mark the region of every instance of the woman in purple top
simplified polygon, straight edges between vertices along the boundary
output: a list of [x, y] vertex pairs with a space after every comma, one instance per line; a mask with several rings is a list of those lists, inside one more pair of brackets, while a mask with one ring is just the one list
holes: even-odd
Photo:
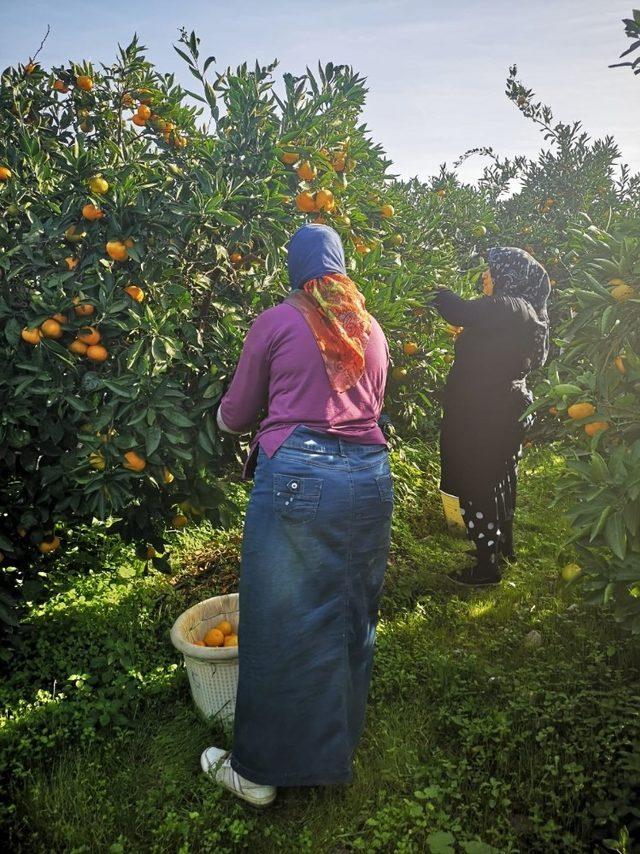
[[343, 248], [336, 231], [324, 225], [306, 225], [296, 233], [289, 244], [289, 277], [293, 290], [283, 303], [260, 314], [248, 334], [235, 376], [218, 412], [219, 427], [230, 432], [245, 433], [260, 420], [250, 459], [255, 461], [255, 481], [245, 520], [240, 587], [239, 680], [232, 754], [210, 747], [202, 755], [203, 770], [251, 804], [267, 806], [276, 797], [276, 787], [347, 783], [352, 777], [352, 761], [362, 730], [371, 673], [379, 597], [388, 555], [393, 494], [385, 439], [379, 427], [388, 363], [388, 348], [379, 324], [367, 313], [362, 295], [347, 276]]

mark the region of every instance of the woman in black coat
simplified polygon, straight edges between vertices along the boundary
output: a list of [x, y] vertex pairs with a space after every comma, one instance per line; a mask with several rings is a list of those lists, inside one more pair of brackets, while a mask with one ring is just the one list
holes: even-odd
[[460, 583], [475, 586], [497, 583], [500, 579], [500, 557], [513, 558], [513, 522], [516, 498], [517, 466], [526, 424], [522, 416], [533, 400], [526, 384], [527, 374], [545, 364], [549, 346], [549, 322], [546, 305], [550, 290], [549, 278], [545, 270], [531, 255], [519, 248], [491, 248], [488, 256], [489, 268], [483, 275], [484, 298], [467, 300], [446, 289], [439, 289], [433, 305], [448, 323], [464, 328], [456, 341], [455, 358], [445, 386], [440, 443], [442, 491], [458, 496], [469, 538], [476, 544], [477, 560], [476, 565], [450, 578]]

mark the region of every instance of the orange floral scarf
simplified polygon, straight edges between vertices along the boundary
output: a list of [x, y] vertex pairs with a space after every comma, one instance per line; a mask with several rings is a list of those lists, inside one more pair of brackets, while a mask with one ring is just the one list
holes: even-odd
[[364, 297], [353, 281], [343, 274], [333, 273], [308, 282], [288, 296], [286, 301], [301, 312], [314, 335], [322, 356], [331, 386], [337, 392], [347, 392], [361, 379], [365, 365], [365, 353], [371, 330], [371, 318], [366, 310]]

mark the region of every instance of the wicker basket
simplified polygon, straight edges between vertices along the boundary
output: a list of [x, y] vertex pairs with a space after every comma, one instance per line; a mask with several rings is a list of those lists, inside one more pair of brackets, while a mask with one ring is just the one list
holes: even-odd
[[207, 719], [216, 717], [226, 726], [230, 726], [234, 719], [238, 674], [238, 647], [203, 647], [194, 645], [193, 641], [203, 639], [208, 630], [223, 620], [229, 621], [237, 634], [239, 614], [239, 595], [235, 593], [207, 599], [190, 608], [179, 616], [172, 627], [170, 635], [173, 646], [183, 654], [194, 702]]

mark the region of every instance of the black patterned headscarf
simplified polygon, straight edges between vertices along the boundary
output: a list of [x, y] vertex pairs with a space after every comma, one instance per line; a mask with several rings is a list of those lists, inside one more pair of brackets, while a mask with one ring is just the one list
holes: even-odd
[[549, 319], [547, 311], [547, 302], [550, 292], [550, 279], [543, 266], [524, 250], [513, 247], [495, 247], [489, 250], [488, 257], [489, 268], [494, 285], [494, 294], [523, 299], [531, 305], [537, 316], [539, 327], [535, 334], [535, 352], [532, 356], [532, 369], [538, 368], [545, 364], [549, 349]]

